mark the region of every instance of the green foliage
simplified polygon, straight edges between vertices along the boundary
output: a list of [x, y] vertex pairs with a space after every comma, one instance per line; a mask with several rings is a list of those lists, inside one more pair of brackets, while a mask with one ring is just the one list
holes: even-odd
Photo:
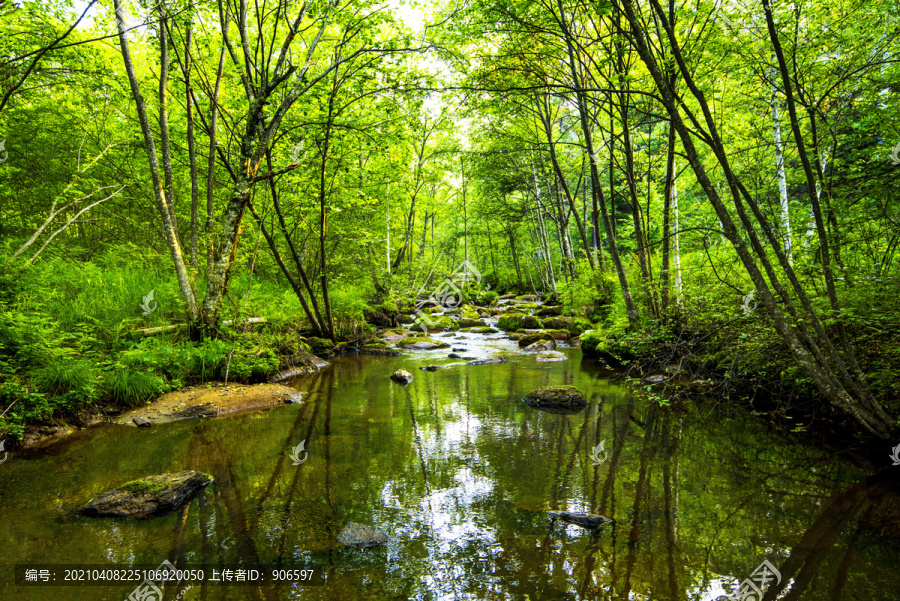
[[[279, 359], [271, 349], [266, 348], [253, 351], [242, 351], [234, 353], [228, 371], [228, 378], [230, 382], [236, 380], [247, 382], [264, 380], [278, 370], [279, 364]], [[222, 377], [225, 378], [225, 368], [222, 368]]]
[[103, 385], [105, 391], [111, 400], [117, 404], [132, 407], [143, 403], [165, 392], [167, 387], [162, 378], [151, 373], [137, 371], [133, 371], [124, 366], [119, 366], [108, 375]]
[[576, 278], [558, 283], [557, 293], [564, 307], [564, 313], [578, 316], [596, 321], [609, 315], [608, 304], [610, 284], [609, 275], [597, 270], [592, 270], [587, 260], [583, 259], [577, 263], [578, 274]]
[[480, 292], [477, 298], [477, 304], [484, 306], [492, 306], [498, 301], [499, 295], [496, 291], [492, 290], [484, 290]]

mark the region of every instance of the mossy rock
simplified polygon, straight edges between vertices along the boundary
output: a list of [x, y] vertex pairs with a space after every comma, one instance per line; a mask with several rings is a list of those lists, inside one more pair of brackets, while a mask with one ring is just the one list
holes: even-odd
[[546, 317], [558, 316], [562, 314], [562, 306], [550, 306], [544, 305], [538, 309], [534, 314], [541, 317], [548, 316]]
[[539, 318], [529, 315], [522, 318], [522, 323], [521, 327], [525, 329], [543, 329], [544, 327], [540, 319]]
[[480, 317], [479, 313], [475, 308], [470, 305], [464, 305], [460, 310], [460, 314], [461, 318], [472, 320], [476, 320]]
[[553, 340], [553, 339], [549, 332], [540, 332], [536, 333], [530, 334], [524, 336], [518, 340], [518, 344], [520, 348], [524, 348], [536, 342], [543, 340]]
[[205, 487], [213, 481], [212, 477], [204, 473], [192, 471], [162, 474], [130, 481], [117, 488], [104, 493], [78, 508], [78, 512], [86, 517], [99, 518], [108, 517], [141, 519], [164, 515], [176, 510], [192, 500]]
[[545, 328], [555, 330], [566, 330], [571, 338], [579, 335], [586, 331], [591, 329], [591, 325], [588, 321], [581, 319], [575, 319], [563, 317], [551, 317], [542, 320]]
[[539, 309], [540, 305], [533, 303], [517, 303], [514, 307], [520, 310], [532, 310]]
[[498, 292], [491, 290], [487, 291], [484, 291], [479, 294], [477, 298], [479, 303], [485, 305], [489, 306], [495, 304], [499, 297]]
[[607, 345], [607, 337], [604, 332], [597, 330], [591, 330], [581, 334], [580, 341], [582, 352], [585, 356], [600, 359], [611, 367], [622, 367], [622, 361], [608, 350]]
[[496, 325], [501, 330], [512, 332], [522, 328], [522, 320], [523, 316], [507, 313], [499, 316]]
[[133, 493], [147, 493], [156, 491], [162, 489], [166, 484], [164, 481], [160, 480], [155, 481], [140, 479], [138, 480], [133, 480], [123, 484], [118, 488], [121, 490]]
[[401, 348], [415, 350], [433, 350], [437, 349], [450, 348], [451, 345], [426, 337], [408, 337], [398, 342], [397, 345]]
[[410, 324], [414, 323], [415, 319], [409, 315], [405, 314], [400, 314], [397, 318], [397, 323], [404, 325]]
[[458, 322], [450, 317], [444, 316], [435, 321], [434, 325], [428, 326], [429, 331], [436, 329], [440, 330], [444, 330], [455, 331], [460, 329], [460, 326]]
[[515, 300], [533, 301], [538, 300], [536, 296], [532, 294], [524, 294], [526, 295], [514, 296]]
[[583, 410], [587, 404], [587, 400], [582, 392], [572, 385], [546, 387], [535, 390], [524, 397], [523, 401], [530, 406], [552, 412], [571, 413]]
[[496, 329], [491, 327], [484, 326], [480, 327], [471, 327], [460, 330], [464, 332], [469, 332], [479, 334], [491, 334], [500, 332]]
[[547, 331], [554, 340], [561, 341], [566, 341], [570, 339], [570, 334], [567, 330], [557, 329], [549, 329], [545, 331]]
[[316, 337], [311, 337], [305, 340], [313, 353], [327, 352], [333, 349], [335, 343], [330, 340]]
[[364, 345], [363, 347], [359, 349], [359, 354], [379, 356], [398, 356], [402, 354], [384, 343], [376, 342]]
[[468, 318], [464, 317], [460, 319], [459, 318], [458, 323], [459, 327], [464, 329], [468, 328], [485, 327], [487, 324], [483, 320], [475, 318]]

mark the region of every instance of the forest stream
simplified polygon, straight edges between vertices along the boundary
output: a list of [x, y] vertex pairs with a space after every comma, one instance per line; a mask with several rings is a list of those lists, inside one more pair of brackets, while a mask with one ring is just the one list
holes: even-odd
[[[57, 599], [118, 601], [127, 597], [135, 586], [11, 587], [13, 563], [158, 564], [165, 560], [193, 564], [242, 564], [313, 568], [326, 579], [322, 586], [195, 586], [184, 599], [533, 599], [728, 599], [764, 560], [776, 567], [784, 590], [778, 598], [896, 600], [896, 566], [900, 564], [897, 485], [880, 476], [772, 428], [742, 410], [701, 402], [677, 410], [645, 402], [576, 348], [559, 347], [568, 360], [541, 364], [503, 336], [460, 333], [436, 337], [477, 358], [508, 350], [509, 362], [474, 366], [447, 357], [449, 349], [408, 353], [402, 357], [342, 356], [317, 374], [289, 382], [304, 394], [304, 403], [279, 406], [223, 419], [179, 421], [142, 429], [111, 423], [80, 431], [45, 449], [32, 450], [0, 467], [0, 494], [4, 509], [0, 561], [4, 565], [1, 599]], [[176, 513], [146, 520], [89, 519], [73, 512], [78, 505], [128, 479], [181, 470], [200, 470], [215, 479], [194, 501]], [[521, 398], [539, 386], [573, 384], [588, 397], [587, 409], [568, 416], [526, 407]], [[384, 547], [358, 549], [342, 546], [335, 537], [348, 520], [370, 525], [391, 537]], [[595, 512], [616, 520], [596, 533], [550, 519], [547, 509]], [[401, 367], [415, 376], [407, 387], [392, 382], [388, 376]], [[294, 466], [288, 452], [305, 439], [308, 458]], [[166, 599], [175, 599], [176, 588], [166, 587]], [[434, 373], [418, 369], [426, 365], [441, 365]]]

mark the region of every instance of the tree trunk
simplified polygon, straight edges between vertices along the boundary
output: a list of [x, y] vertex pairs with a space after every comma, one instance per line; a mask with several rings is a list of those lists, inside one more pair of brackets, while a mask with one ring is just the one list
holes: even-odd
[[[613, 232], [603, 192], [601, 187], [597, 162], [598, 158], [593, 147], [592, 134], [588, 118], [585, 94], [581, 84], [581, 80], [576, 66], [575, 55], [563, 6], [562, 0], [557, 0], [567, 49], [569, 62], [581, 125], [587, 152], [590, 158], [592, 185], [597, 189], [600, 206], [606, 232], [609, 241], [611, 257], [617, 273], [629, 323], [635, 328], [638, 324], [638, 312], [633, 300], [630, 288], [618, 250], [615, 236]], [[609, 164], [612, 169], [612, 157]]]
[[192, 64], [191, 49], [192, 27], [190, 21], [186, 27], [184, 67], [186, 98], [187, 139], [189, 156], [189, 165], [191, 184], [191, 233], [190, 266], [192, 274], [196, 274], [198, 261], [198, 230], [199, 190], [194, 131], [193, 100], [193, 93], [191, 83], [191, 70]]
[[776, 156], [776, 166], [781, 207], [781, 217], [784, 240], [784, 248], [790, 264], [793, 264], [791, 229], [786, 177], [780, 120], [777, 95], [773, 90], [772, 103], [772, 114], [774, 133], [774, 140]]
[[[159, 174], [159, 168], [157, 155], [144, 100], [141, 94], [130, 53], [125, 26], [124, 19], [118, 17], [117, 24], [119, 41], [124, 63], [143, 136], [151, 175], [155, 204], [160, 217], [160, 222], [175, 269], [177, 282], [182, 299], [185, 304], [188, 321], [192, 322], [197, 319], [199, 312], [193, 282], [184, 263], [181, 247], [166, 201]], [[118, 16], [122, 14], [121, 0], [114, 0], [114, 7]]]
[[[874, 399], [860, 392], [857, 383], [849, 376], [842, 360], [827, 337], [808, 298], [787, 261], [780, 244], [750, 195], [730, 168], [728, 156], [719, 137], [712, 114], [703, 94], [695, 84], [681, 54], [679, 43], [658, 1], [649, 1], [665, 32], [672, 54], [678, 64], [681, 75], [703, 113], [708, 131], [707, 138], [726, 177], [740, 222], [754, 252], [748, 247], [710, 178], [695, 146], [691, 133], [682, 119], [674, 93], [663, 76], [650, 49], [642, 24], [635, 14], [632, 0], [623, 0], [622, 7], [630, 25], [630, 38], [659, 90], [662, 101], [679, 135], [687, 157], [699, 183], [713, 206], [722, 224], [723, 233], [732, 244], [755, 286], [762, 304], [772, 318], [774, 327], [784, 341], [794, 358], [827, 400], [837, 408], [853, 416], [865, 428], [880, 438], [887, 438], [890, 419]], [[804, 308], [806, 316], [801, 319], [790, 295], [779, 280], [741, 200], [746, 200]], [[831, 363], [806, 328], [804, 321], [812, 322], [818, 337], [830, 353]], [[762, 266], [782, 302], [776, 299], [758, 265]], [[763, 0], [770, 31], [774, 30], [767, 0]], [[781, 303], [789, 311], [790, 321], [782, 311]]]

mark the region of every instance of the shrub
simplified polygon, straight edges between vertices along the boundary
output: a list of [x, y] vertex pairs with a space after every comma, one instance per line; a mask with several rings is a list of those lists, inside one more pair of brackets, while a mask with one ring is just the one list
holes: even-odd
[[496, 291], [492, 290], [487, 290], [481, 292], [478, 296], [478, 304], [485, 306], [490, 306], [496, 303], [499, 297], [499, 295]]
[[132, 371], [124, 366], [120, 365], [111, 372], [104, 382], [104, 389], [107, 395], [117, 404], [132, 407], [143, 403], [165, 392], [167, 388], [163, 379], [151, 373]]

